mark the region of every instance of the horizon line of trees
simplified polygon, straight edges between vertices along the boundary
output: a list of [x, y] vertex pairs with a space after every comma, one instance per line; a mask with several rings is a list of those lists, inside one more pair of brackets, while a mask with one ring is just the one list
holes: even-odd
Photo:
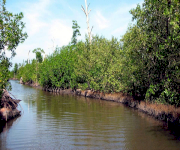
[[23, 82], [36, 82], [45, 87], [59, 87], [64, 89], [69, 88], [73, 88], [90, 89], [105, 92], [118, 92], [122, 91], [131, 94], [136, 99], [147, 100], [152, 102], [156, 102], [180, 106], [180, 2], [173, 0], [169, 1], [165, 0], [157, 1], [159, 0], [145, 0], [141, 7], [139, 4], [136, 8], [131, 10], [132, 18], [135, 23], [129, 27], [127, 31], [120, 40], [114, 37], [110, 40], [98, 35], [92, 37], [91, 42], [87, 35], [85, 41], [77, 41], [77, 36], [80, 35], [79, 27], [76, 21], [73, 21], [73, 35], [71, 43], [69, 45], [61, 47], [57, 47], [54, 54], [50, 55], [42, 62], [37, 62], [37, 59], [32, 61], [30, 64], [25, 64], [20, 67], [17, 72], [18, 78], [23, 77]]

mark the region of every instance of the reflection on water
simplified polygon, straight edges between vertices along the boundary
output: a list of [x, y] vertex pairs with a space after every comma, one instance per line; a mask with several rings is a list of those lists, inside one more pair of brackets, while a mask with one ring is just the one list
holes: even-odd
[[161, 123], [139, 112], [123, 106], [117, 103], [93, 99], [68, 95], [57, 95], [42, 91], [42, 90], [21, 85], [16, 81], [11, 81], [13, 90], [12, 92], [17, 98], [22, 100], [21, 104], [24, 110], [24, 113], [16, 123], [12, 125], [9, 129], [4, 132], [1, 132], [0, 137], [0, 149], [138, 149], [179, 149], [180, 145], [180, 141], [174, 140], [174, 136], [163, 130]]
[[20, 117], [20, 116], [17, 117], [11, 120], [6, 123], [7, 122], [0, 122], [1, 123], [0, 126], [0, 133], [3, 132], [8, 132], [8, 131], [11, 127], [12, 125], [17, 123], [19, 121]]
[[20, 116], [17, 117], [11, 120], [6, 123], [7, 122], [0, 122], [0, 150], [4, 150], [7, 149], [6, 146], [6, 142], [7, 138], [6, 138], [8, 134], [9, 131], [13, 125], [14, 125], [19, 121], [20, 117]]

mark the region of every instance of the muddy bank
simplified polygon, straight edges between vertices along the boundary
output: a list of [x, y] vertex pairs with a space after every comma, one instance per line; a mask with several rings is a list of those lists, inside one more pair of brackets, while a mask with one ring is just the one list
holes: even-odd
[[18, 78], [11, 78], [8, 80], [18, 80]]
[[180, 110], [179, 106], [178, 108], [174, 106], [170, 105], [168, 105], [153, 103], [142, 101], [134, 100], [133, 97], [123, 93], [111, 93], [107, 94], [107, 93], [100, 92], [89, 90], [85, 90], [75, 89], [77, 90], [67, 89], [63, 90], [59, 88], [43, 88], [44, 92], [45, 91], [62, 94], [72, 94], [87, 97], [105, 100], [110, 101], [112, 101], [125, 104], [125, 105], [139, 110], [157, 119], [165, 122], [169, 128], [177, 128], [177, 130], [180, 126]]
[[43, 87], [42, 89], [45, 91], [54, 93], [65, 94], [75, 94], [75, 89], [74, 91], [71, 89], [67, 89], [55, 88], [51, 88]]
[[23, 80], [21, 78], [19, 82], [21, 83], [19, 84], [28, 85], [34, 87], [39, 87], [41, 86], [37, 83], [32, 82], [34, 81], [23, 82]]
[[3, 89], [3, 94], [1, 99], [0, 102], [0, 122], [6, 122], [20, 115], [21, 111], [20, 112], [17, 108], [20, 101], [20, 100], [13, 99], [9, 94], [8, 91], [4, 90]]

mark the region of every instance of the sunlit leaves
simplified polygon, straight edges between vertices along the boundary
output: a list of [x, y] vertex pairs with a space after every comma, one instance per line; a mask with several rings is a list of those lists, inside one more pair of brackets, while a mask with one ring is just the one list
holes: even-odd
[[121, 46], [118, 40], [114, 38], [110, 40], [105, 39], [104, 37], [94, 36], [91, 42], [91, 46], [90, 44], [88, 48], [88, 40], [84, 45], [80, 51], [81, 51], [80, 55], [78, 55], [78, 62], [75, 71], [82, 82], [81, 84], [82, 84], [86, 85], [83, 87], [95, 90], [106, 91], [106, 92], [117, 91], [119, 90], [120, 81], [118, 76], [120, 73], [119, 74], [120, 69], [119, 68], [120, 64], [120, 60]]
[[10, 76], [9, 67], [11, 66], [10, 59], [5, 55], [7, 50], [11, 51], [11, 58], [15, 56], [15, 50], [19, 44], [20, 43], [24, 42], [24, 41], [27, 37], [27, 33], [24, 33], [23, 30], [24, 26], [25, 27], [23, 22], [21, 21], [23, 17], [23, 13], [15, 14], [13, 14], [7, 11], [5, 7], [6, 0], [3, 0], [3, 1], [0, 6], [0, 11], [1, 9], [0, 16], [0, 75], [0, 98], [3, 89], [7, 88], [8, 82], [7, 82]]
[[[139, 5], [134, 9], [129, 12], [133, 15], [134, 24], [130, 26], [125, 34], [120, 41], [115, 38], [109, 40], [103, 37], [94, 36], [90, 44], [89, 40], [86, 36], [85, 42], [77, 42], [76, 38], [79, 33], [79, 27], [76, 21], [73, 22], [73, 36], [71, 44], [60, 48], [57, 48], [55, 53], [47, 57], [47, 59], [41, 64], [39, 64], [38, 80], [41, 85], [49, 87], [72, 88], [90, 89], [107, 92], [116, 92], [123, 91], [131, 93], [136, 98], [144, 99], [152, 101], [156, 101], [170, 104], [179, 105], [180, 91], [180, 30], [180, 3], [176, 0], [166, 1], [168, 0], [145, 0], [142, 6]], [[28, 69], [31, 71], [25, 78], [29, 77], [29, 80], [34, 80], [34, 74], [30, 74], [35, 70]], [[24, 73], [26, 73], [26, 69], [24, 69]]]
[[[180, 87], [179, 83], [177, 83], [179, 76], [179, 72], [177, 71], [179, 65], [178, 63], [180, 59], [179, 51], [180, 43], [179, 36], [180, 26], [179, 13], [180, 9], [180, 5], [179, 1], [173, 0], [169, 1], [163, 0], [160, 1], [156, 0], [145, 0], [141, 8], [139, 4], [135, 9], [130, 11], [133, 16], [133, 18], [136, 22], [134, 26], [130, 28], [128, 32], [124, 35], [123, 39], [125, 52], [125, 56], [128, 58], [128, 62], [124, 60], [124, 64], [128, 65], [130, 70], [125, 70], [128, 74], [129, 72], [130, 82], [128, 87], [137, 95], [142, 95], [146, 93], [146, 99], [152, 100], [157, 99], [160, 101], [169, 103], [178, 105], [180, 103], [176, 100], [179, 96], [179, 93], [177, 89]], [[171, 79], [171, 84], [166, 85], [168, 83], [167, 79]], [[138, 89], [144, 87], [144, 92]], [[129, 81], [124, 80], [126, 84]]]
[[72, 21], [73, 23], [73, 27], [72, 25], [73, 33], [71, 41], [72, 45], [76, 45], [77, 43], [77, 36], [81, 36], [80, 31], [79, 32], [80, 26], [76, 23], [78, 22], [74, 20]]

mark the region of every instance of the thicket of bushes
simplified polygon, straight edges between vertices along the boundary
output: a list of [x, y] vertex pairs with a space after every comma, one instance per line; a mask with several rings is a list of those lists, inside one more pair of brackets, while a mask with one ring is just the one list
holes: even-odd
[[168, 1], [164, 0], [159, 1], [157, 0], [145, 0], [142, 7], [138, 4], [136, 8], [130, 11], [135, 21], [134, 25], [130, 26], [124, 36], [119, 40], [115, 38], [109, 40], [103, 37], [96, 36], [92, 37], [92, 43], [90, 44], [87, 37], [84, 42], [80, 41], [75, 44], [64, 46], [60, 48], [57, 48], [55, 53], [49, 56], [41, 63], [39, 63], [34, 59], [31, 64], [27, 64], [20, 67], [18, 71], [18, 78], [23, 77], [24, 83], [31, 80], [35, 82], [36, 80], [43, 86], [51, 87], [72, 88], [90, 89], [108, 92], [117, 92], [122, 91], [130, 93], [136, 98], [144, 100], [155, 101], [163, 103], [166, 103], [178, 106], [180, 103], [180, 28], [180, 3], [175, 0]]

